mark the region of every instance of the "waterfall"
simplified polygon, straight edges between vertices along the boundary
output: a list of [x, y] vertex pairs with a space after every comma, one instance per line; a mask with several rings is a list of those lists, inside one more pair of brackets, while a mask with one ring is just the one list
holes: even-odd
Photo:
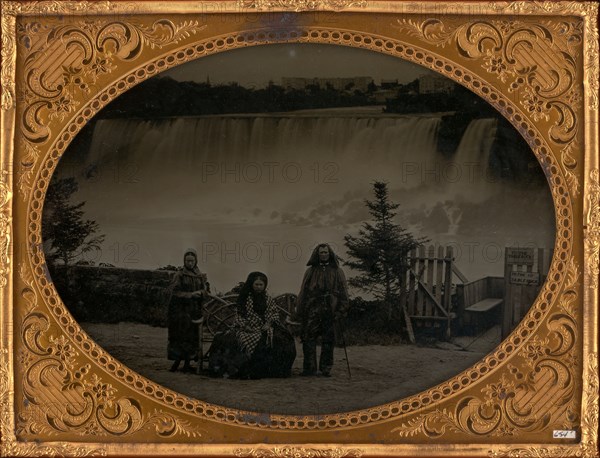
[[425, 157], [433, 159], [437, 148], [437, 135], [440, 119], [436, 117], [382, 116], [378, 117], [342, 116], [283, 116], [214, 116], [155, 120], [121, 119], [100, 120], [96, 123], [87, 164], [95, 164], [120, 157], [126, 157], [128, 161], [184, 170], [191, 166], [210, 161], [244, 162], [282, 160], [293, 161], [318, 159], [326, 156], [331, 160], [349, 160], [371, 163], [378, 160], [396, 162], [421, 160]]
[[461, 164], [473, 162], [484, 164], [487, 168], [487, 160], [494, 141], [498, 121], [494, 118], [474, 119], [468, 126], [460, 142], [455, 155], [454, 162]]
[[[80, 183], [76, 201], [85, 201], [86, 217], [98, 222], [106, 238], [103, 262], [122, 263], [108, 246], [122, 250], [132, 241], [139, 247], [139, 268], [180, 262], [180, 251], [187, 246], [208, 247], [219, 252], [206, 259], [206, 268], [228, 286], [247, 275], [248, 262], [231, 262], [232, 256], [221, 257], [238, 246], [240, 255], [258, 244], [264, 255], [251, 268], [273, 272], [274, 280], [284, 291], [294, 286], [295, 269], [304, 263], [316, 240], [326, 240], [342, 248], [345, 234], [355, 233], [370, 216], [363, 200], [372, 198], [371, 182], [378, 180], [388, 181], [391, 199], [399, 204], [398, 221], [410, 230], [440, 243], [488, 243], [513, 227], [509, 205], [519, 194], [509, 182], [469, 181], [466, 165], [474, 163], [487, 168], [496, 134], [496, 119], [479, 119], [469, 122], [455, 153], [449, 157], [438, 150], [438, 136], [443, 119], [433, 115], [393, 115], [340, 111], [327, 113], [317, 110], [299, 113], [166, 118], [155, 120], [131, 119], [108, 119], [96, 121], [88, 151], [66, 151], [64, 159], [71, 167], [57, 168], [57, 176], [71, 174]], [[261, 180], [253, 181], [256, 169], [247, 168], [246, 173], [229, 174], [235, 163], [262, 164], [270, 162], [293, 162], [301, 165], [302, 179], [295, 182], [282, 174], [282, 167], [275, 168], [273, 181], [264, 167]], [[515, 241], [524, 230], [540, 231], [540, 208], [550, 208], [547, 189], [541, 188], [534, 197], [546, 207], [537, 205], [530, 218], [521, 217]], [[316, 162], [336, 163], [339, 168], [320, 167], [318, 181], [311, 166]], [[213, 163], [215, 174], [203, 176], [201, 172], [204, 163]], [[297, 260], [283, 248], [300, 247]], [[461, 180], [451, 180], [457, 167], [462, 170]], [[272, 264], [269, 250], [273, 247], [275, 258], [284, 264]], [[475, 272], [479, 267], [468, 265], [465, 272]], [[123, 167], [114, 167], [115, 161], [124, 161]], [[327, 182], [322, 178], [331, 176], [337, 180]]]
[[[127, 187], [127, 194], [133, 199], [147, 194], [149, 201], [170, 199], [162, 190], [169, 189], [188, 194], [184, 199], [200, 194], [216, 196], [213, 206], [227, 202], [240, 202], [242, 198], [270, 203], [275, 209], [289, 201], [289, 182], [281, 180], [281, 163], [299, 163], [303, 173], [304, 184], [295, 187], [297, 199], [320, 199], [323, 192], [358, 193], [367, 197], [372, 180], [388, 181], [392, 190], [404, 189], [407, 194], [398, 197], [404, 209], [420, 207], [431, 209], [438, 204], [448, 220], [448, 235], [460, 232], [464, 198], [471, 202], [481, 202], [498, 191], [499, 184], [486, 182], [485, 173], [496, 132], [496, 119], [475, 119], [468, 125], [453, 156], [446, 160], [438, 150], [438, 133], [442, 119], [429, 115], [347, 114], [314, 112], [309, 113], [261, 115], [235, 115], [167, 118], [155, 120], [131, 119], [100, 120], [96, 123], [89, 152], [83, 159], [80, 174], [120, 161], [133, 166], [140, 183], [154, 183], [150, 189], [146, 186]], [[244, 186], [243, 165], [279, 164], [279, 179], [266, 184], [267, 169], [262, 168], [263, 179], [251, 188]], [[336, 162], [336, 185], [323, 188], [315, 179], [313, 164]], [[88, 199], [95, 193], [94, 182], [81, 185]], [[109, 181], [106, 194], [120, 192]], [[204, 175], [207, 164], [211, 165], [214, 175]], [[321, 179], [328, 174], [328, 169], [320, 166]], [[455, 178], [457, 169], [461, 179], [450, 180], [450, 175]], [[103, 174], [107, 179], [114, 177], [111, 172]], [[255, 168], [248, 171], [248, 176], [256, 174]], [[230, 173], [237, 168], [237, 175]]]

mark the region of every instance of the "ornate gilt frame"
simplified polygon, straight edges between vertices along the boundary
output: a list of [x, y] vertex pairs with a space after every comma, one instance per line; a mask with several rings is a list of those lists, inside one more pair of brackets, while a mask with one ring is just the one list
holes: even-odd
[[[420, 2], [381, 0], [251, 0], [150, 2], [150, 1], [2, 1], [0, 239], [0, 411], [1, 456], [171, 455], [197, 455], [352, 457], [377, 455], [587, 457], [598, 456], [598, 286], [600, 243], [600, 184], [598, 146], [598, 5], [586, 2]], [[108, 102], [137, 83], [179, 63], [232, 48], [277, 42], [312, 42], [354, 46], [401, 57], [446, 75], [471, 89], [497, 108], [524, 136], [547, 174], [555, 205], [557, 227], [555, 253], [546, 284], [525, 319], [497, 349], [469, 369], [443, 383], [411, 397], [361, 411], [317, 417], [263, 415], [213, 405], [172, 392], [122, 366], [85, 334], [67, 311], [47, 275], [40, 245], [41, 207], [49, 179], [64, 149], [86, 122]], [[554, 430], [576, 430], [576, 439], [553, 437]]]

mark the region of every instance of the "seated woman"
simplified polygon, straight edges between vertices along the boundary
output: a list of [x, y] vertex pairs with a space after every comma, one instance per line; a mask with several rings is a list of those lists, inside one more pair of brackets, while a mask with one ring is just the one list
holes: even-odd
[[191, 372], [190, 360], [198, 360], [199, 332], [197, 321], [202, 317], [202, 303], [205, 296], [211, 291], [205, 275], [198, 270], [197, 263], [197, 255], [195, 250], [189, 248], [184, 254], [184, 267], [174, 275], [170, 288], [170, 298], [168, 312], [168, 359], [174, 361], [170, 370], [173, 372], [177, 370], [182, 360], [184, 361], [183, 372]]
[[212, 376], [238, 378], [289, 377], [296, 354], [294, 338], [279, 320], [277, 307], [266, 291], [268, 280], [265, 274], [258, 272], [251, 272], [239, 294], [236, 306], [236, 314], [231, 329], [223, 333], [215, 335], [214, 340], [209, 352], [209, 370]]

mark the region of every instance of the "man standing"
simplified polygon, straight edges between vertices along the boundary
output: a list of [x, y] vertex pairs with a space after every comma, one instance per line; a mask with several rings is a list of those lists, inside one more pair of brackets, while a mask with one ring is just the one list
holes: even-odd
[[315, 248], [307, 264], [309, 266], [304, 276], [297, 300], [297, 309], [301, 324], [301, 337], [303, 344], [304, 363], [302, 375], [308, 376], [317, 374], [316, 342], [318, 337], [321, 337], [321, 351], [318, 368], [323, 376], [329, 377], [333, 364], [333, 354], [335, 342], [335, 334], [334, 330], [335, 322], [345, 314], [348, 307], [348, 298], [346, 278], [339, 264], [338, 258], [328, 244], [322, 243]]

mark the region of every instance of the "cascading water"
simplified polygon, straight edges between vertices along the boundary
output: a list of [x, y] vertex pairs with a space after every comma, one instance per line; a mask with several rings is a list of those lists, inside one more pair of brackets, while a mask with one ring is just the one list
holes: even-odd
[[[239, 115], [169, 118], [155, 120], [125, 119], [100, 120], [96, 123], [89, 150], [79, 154], [79, 167], [69, 169], [78, 179], [80, 188], [76, 199], [86, 201], [86, 210], [106, 234], [106, 247], [119, 247], [133, 240], [139, 247], [140, 259], [135, 268], [155, 267], [179, 261], [179, 252], [190, 246], [207, 249], [210, 256], [201, 259], [208, 271], [221, 280], [223, 290], [247, 275], [248, 265], [272, 273], [279, 291], [295, 291], [298, 271], [316, 241], [330, 241], [344, 254], [343, 236], [356, 232], [362, 223], [370, 219], [363, 200], [371, 197], [371, 183], [376, 180], [388, 181], [392, 199], [401, 204], [399, 212], [403, 225], [415, 233], [429, 237], [434, 243], [477, 242], [498, 236], [487, 230], [484, 236], [478, 228], [490, 222], [488, 202], [505, 198], [507, 188], [500, 183], [469, 180], [469, 170], [473, 173], [487, 165], [496, 133], [496, 119], [474, 119], [467, 128], [455, 153], [449, 158], [438, 151], [439, 116], [314, 111], [294, 114]], [[119, 170], [118, 162], [133, 172], [130, 182], [104, 170], [108, 165]], [[444, 179], [444, 165], [451, 163], [462, 172], [459, 180]], [[263, 248], [256, 259], [245, 259], [245, 248], [257, 248]], [[274, 268], [266, 258], [283, 262]], [[118, 265], [119, 261], [106, 256], [103, 260]], [[98, 170], [100, 175], [90, 178], [89, 170]], [[473, 265], [471, 271], [479, 273], [480, 265]], [[238, 256], [229, 255], [236, 248]]]
[[494, 192], [494, 186], [492, 185], [495, 181], [490, 173], [489, 166], [490, 153], [496, 136], [497, 120], [490, 118], [473, 120], [468, 126], [459, 144], [456, 152], [451, 160], [461, 175], [461, 179], [456, 182], [456, 192], [478, 197], [481, 201], [489, 196], [489, 192]]
[[440, 121], [439, 117], [412, 117], [300, 116], [214, 116], [194, 118], [177, 118], [154, 121], [130, 119], [126, 120], [100, 120], [95, 127], [88, 163], [94, 164], [126, 154], [127, 160], [146, 164], [151, 162], [161, 167], [180, 167], [183, 172], [191, 165], [195, 165], [208, 161], [246, 162], [260, 160], [297, 160], [320, 158], [325, 151], [331, 160], [341, 159], [371, 162], [380, 159], [386, 161], [419, 161], [425, 158], [433, 158], [437, 148], [437, 133]]

